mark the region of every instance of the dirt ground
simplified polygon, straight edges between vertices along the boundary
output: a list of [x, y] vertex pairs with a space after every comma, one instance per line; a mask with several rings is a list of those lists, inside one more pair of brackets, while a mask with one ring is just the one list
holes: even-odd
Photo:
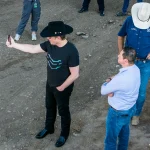
[[[119, 67], [117, 63], [117, 34], [121, 25], [125, 19], [125, 17], [118, 18], [114, 15], [117, 11], [121, 10], [122, 0], [105, 0], [105, 17], [99, 17], [96, 0], [92, 0], [88, 12], [82, 14], [76, 13], [81, 7], [82, 1], [72, 0], [41, 0], [41, 6], [42, 10], [41, 17], [39, 24], [39, 32], [47, 25], [49, 21], [62, 20], [66, 23], [72, 25], [74, 28], [74, 32], [68, 36], [68, 39], [75, 44], [79, 51], [80, 55], [80, 76], [76, 83], [70, 102], [70, 106], [72, 117], [71, 133], [69, 138], [64, 146], [59, 150], [103, 150], [105, 134], [105, 121], [108, 107], [107, 100], [107, 96], [100, 96], [100, 88], [105, 79], [118, 72]], [[35, 139], [35, 135], [44, 127], [45, 115], [45, 106], [44, 102], [45, 94], [46, 72], [46, 54], [36, 54], [34, 55], [25, 53], [12, 49], [8, 49], [5, 45], [7, 34], [15, 35], [15, 31], [19, 20], [20, 20], [22, 8], [22, 0], [1, 0], [0, 3], [1, 8], [0, 9], [0, 150], [57, 150], [54, 145], [60, 133], [60, 117], [57, 115], [55, 134], [46, 136], [44, 139], [39, 140]], [[150, 85], [148, 89], [146, 102], [141, 116], [140, 125], [136, 127], [131, 127], [131, 133], [129, 146], [129, 150], [150, 150], [150, 100]], [[35, 43], [31, 41], [30, 28], [30, 24], [29, 22], [19, 43], [27, 43], [36, 44], [45, 41], [38, 35], [38, 39]], [[86, 39], [76, 35], [77, 31], [83, 31], [90, 36]], [[132, 1], [129, 8], [135, 2]]]

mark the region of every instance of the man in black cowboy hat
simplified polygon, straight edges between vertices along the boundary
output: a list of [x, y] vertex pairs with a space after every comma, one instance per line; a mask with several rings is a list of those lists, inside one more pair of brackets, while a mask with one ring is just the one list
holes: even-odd
[[38, 53], [47, 52], [47, 72], [46, 95], [46, 115], [45, 128], [36, 135], [36, 138], [39, 139], [44, 138], [47, 134], [51, 134], [54, 133], [54, 125], [56, 117], [57, 111], [56, 105], [58, 108], [59, 114], [61, 117], [61, 131], [60, 136], [57, 141], [55, 145], [57, 147], [64, 145], [69, 135], [70, 129], [71, 118], [69, 108], [69, 99], [73, 90], [74, 82], [79, 76], [79, 55], [77, 50], [75, 46], [71, 43], [66, 40], [65, 35], [70, 33], [73, 32], [73, 28], [68, 25], [65, 24], [61, 21], [55, 21], [53, 22], [49, 22], [48, 26], [44, 28], [41, 34], [42, 37], [47, 38], [47, 41], [37, 45], [19, 44], [15, 42], [14, 41], [12, 37], [10, 38], [11, 42], [7, 40], [6, 45], [11, 48], [14, 48], [20, 50], [24, 52], [33, 53]]

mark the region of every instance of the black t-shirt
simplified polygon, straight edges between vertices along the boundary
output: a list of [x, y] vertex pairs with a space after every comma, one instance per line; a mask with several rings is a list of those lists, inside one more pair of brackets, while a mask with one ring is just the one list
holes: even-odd
[[49, 85], [53, 87], [53, 86], [56, 87], [60, 85], [67, 79], [70, 74], [69, 66], [70, 67], [74, 67], [79, 65], [79, 56], [78, 51], [74, 45], [72, 43], [68, 42], [63, 47], [59, 47], [55, 45], [51, 45], [49, 41], [47, 41], [45, 42], [40, 44], [41, 48], [46, 52], [47, 52], [47, 77]]

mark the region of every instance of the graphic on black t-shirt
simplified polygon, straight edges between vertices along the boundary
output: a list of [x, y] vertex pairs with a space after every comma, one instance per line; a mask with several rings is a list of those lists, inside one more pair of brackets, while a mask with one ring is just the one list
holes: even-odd
[[47, 58], [49, 67], [52, 69], [59, 69], [61, 67], [62, 63], [62, 61], [60, 60], [54, 60], [52, 59], [50, 54], [47, 54]]

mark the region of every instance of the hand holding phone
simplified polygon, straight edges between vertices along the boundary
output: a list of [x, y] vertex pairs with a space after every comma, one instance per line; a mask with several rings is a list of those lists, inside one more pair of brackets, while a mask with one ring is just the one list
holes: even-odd
[[8, 36], [8, 41], [10, 44], [11, 46], [11, 39], [9, 34]]

